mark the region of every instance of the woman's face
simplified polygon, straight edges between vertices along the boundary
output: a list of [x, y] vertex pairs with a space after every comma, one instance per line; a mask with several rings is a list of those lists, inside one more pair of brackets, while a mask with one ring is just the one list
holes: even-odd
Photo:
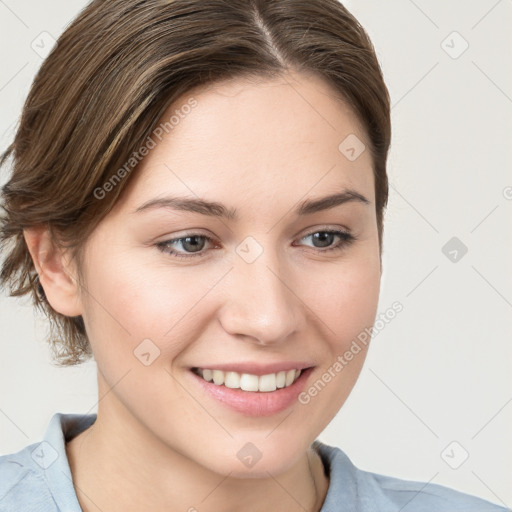
[[[167, 127], [151, 137], [156, 144], [140, 164], [116, 206], [98, 226], [86, 244], [82, 303], [84, 320], [98, 366], [100, 394], [98, 417], [137, 435], [162, 452], [170, 449], [213, 471], [236, 476], [255, 476], [284, 471], [297, 461], [339, 410], [356, 382], [367, 351], [360, 340], [356, 351], [352, 342], [375, 321], [381, 275], [372, 164], [367, 138], [353, 113], [319, 77], [288, 75], [276, 81], [232, 81], [185, 95], [164, 114], [163, 123], [176, 115]], [[345, 194], [345, 202], [326, 201], [311, 208], [305, 205], [336, 194]], [[216, 370], [210, 383], [197, 374], [197, 369]], [[301, 376], [289, 387], [295, 369], [302, 369]], [[212, 207], [191, 203], [200, 201], [215, 203]]]

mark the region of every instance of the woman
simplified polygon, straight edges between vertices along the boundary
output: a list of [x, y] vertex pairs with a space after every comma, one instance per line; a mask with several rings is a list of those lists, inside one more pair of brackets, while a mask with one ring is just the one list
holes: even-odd
[[0, 510], [89, 511], [343, 510], [500, 511], [502, 507], [437, 485], [406, 481], [358, 470], [341, 450], [315, 440], [346, 400], [359, 375], [368, 347], [367, 333], [375, 321], [380, 287], [383, 221], [388, 191], [386, 161], [390, 138], [389, 97], [371, 42], [356, 20], [336, 0], [293, 1], [115, 0], [91, 2], [60, 38], [33, 83], [15, 139], [1, 160], [13, 157], [13, 175], [3, 189], [5, 215], [1, 230], [5, 256], [1, 277], [13, 295], [32, 294], [35, 304], [47, 313], [54, 329], [53, 346], [62, 364], [75, 364], [92, 355], [98, 364], [98, 415], [55, 414], [43, 442], [0, 458]]

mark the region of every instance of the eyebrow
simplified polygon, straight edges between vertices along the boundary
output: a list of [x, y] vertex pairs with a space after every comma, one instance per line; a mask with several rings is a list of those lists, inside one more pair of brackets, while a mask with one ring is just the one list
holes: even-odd
[[[147, 201], [135, 209], [130, 213], [136, 213], [161, 208], [193, 212], [203, 215], [224, 218], [231, 220], [238, 220], [238, 213], [236, 208], [228, 208], [221, 203], [197, 198], [177, 197], [167, 196], [167, 197], [151, 199]], [[342, 192], [320, 198], [310, 199], [300, 202], [295, 210], [296, 216], [303, 216], [330, 209], [343, 204], [351, 202], [356, 202], [368, 205], [372, 203], [369, 200], [357, 191], [350, 189], [344, 189]]]

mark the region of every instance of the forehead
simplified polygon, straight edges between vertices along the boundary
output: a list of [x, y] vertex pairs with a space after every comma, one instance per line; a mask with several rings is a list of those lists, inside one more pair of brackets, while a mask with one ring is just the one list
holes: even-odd
[[[313, 195], [348, 187], [362, 190], [367, 197], [373, 202], [373, 171], [367, 136], [354, 112], [327, 83], [315, 75], [288, 74], [276, 79], [239, 79], [194, 89], [183, 95], [166, 110], [152, 136], [156, 145], [139, 165], [125, 194], [125, 200], [131, 207], [136, 202], [156, 194], [172, 193], [205, 198], [225, 199], [259, 197], [258, 208], [266, 201], [297, 201], [311, 190]], [[355, 140], [367, 148], [355, 159], [349, 159], [343, 152], [343, 141]]]

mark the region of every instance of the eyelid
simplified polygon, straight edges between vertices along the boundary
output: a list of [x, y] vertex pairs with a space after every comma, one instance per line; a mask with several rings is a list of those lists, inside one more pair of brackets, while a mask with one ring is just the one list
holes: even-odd
[[326, 227], [318, 229], [317, 228], [310, 231], [305, 234], [298, 239], [302, 240], [316, 233], [330, 233], [341, 238], [341, 241], [331, 247], [324, 248], [324, 249], [311, 247], [316, 252], [321, 254], [327, 252], [331, 250], [342, 249], [350, 245], [358, 239], [358, 238], [351, 230], [346, 228], [333, 227]]
[[301, 239], [312, 234], [319, 232], [343, 232], [348, 234], [352, 234], [351, 230], [350, 229], [343, 226], [333, 226], [325, 225], [318, 228], [312, 228], [309, 230], [305, 232], [305, 234], [300, 236], [299, 239]]
[[[183, 233], [179, 232], [171, 238], [167, 238], [161, 241], [164, 242], [169, 242], [178, 240], [183, 238], [195, 236], [201, 236], [213, 241], [218, 241], [217, 237], [211, 234], [211, 232], [198, 228], [192, 228], [190, 229], [186, 229]], [[352, 230], [344, 226], [334, 225], [322, 225], [319, 227], [314, 227], [300, 235], [301, 231], [293, 238], [299, 240], [318, 232], [344, 232], [353, 235]]]
[[[299, 242], [300, 241], [316, 233], [331, 233], [337, 236], [341, 239], [338, 243], [331, 247], [323, 248], [318, 248], [312, 247], [311, 249], [318, 254], [345, 249], [359, 238], [348, 228], [336, 226], [321, 226], [323, 227], [312, 228], [304, 234], [298, 237]], [[201, 258], [206, 257], [207, 250], [202, 250], [195, 253], [185, 253], [173, 250], [166, 251], [170, 243], [178, 242], [188, 237], [200, 237], [205, 239], [208, 243], [212, 243], [218, 246], [218, 242], [214, 236], [207, 235], [196, 229], [197, 230], [189, 230], [185, 233], [179, 235], [169, 239], [164, 240], [155, 244], [160, 251], [167, 254], [172, 257], [178, 259]]]

